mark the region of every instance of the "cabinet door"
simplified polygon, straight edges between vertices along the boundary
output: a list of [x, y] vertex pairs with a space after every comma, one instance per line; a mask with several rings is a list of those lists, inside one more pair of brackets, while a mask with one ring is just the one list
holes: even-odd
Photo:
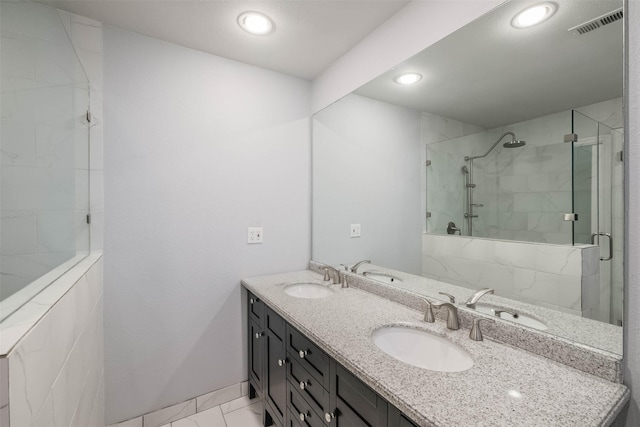
[[334, 417], [332, 421], [333, 425], [343, 427], [381, 427], [387, 425], [387, 402], [378, 395], [344, 368], [333, 361], [331, 365], [331, 389], [330, 393], [331, 407], [335, 408], [333, 413]]
[[412, 422], [403, 414], [396, 408], [388, 403], [388, 427], [418, 427]]
[[256, 397], [255, 395], [261, 396], [263, 387], [264, 355], [264, 343], [266, 339], [264, 331], [261, 326], [249, 318], [249, 336], [248, 340], [249, 354], [249, 368], [250, 392], [250, 398]]
[[[280, 425], [284, 424], [284, 415], [286, 411], [287, 397], [286, 383], [287, 385], [286, 374], [287, 371], [286, 366], [287, 361], [286, 354], [286, 348], [284, 340], [284, 333], [280, 334], [282, 338], [269, 327], [266, 332], [266, 348], [265, 350], [267, 362], [266, 382], [265, 393], [267, 399], [274, 411], [273, 417], [278, 419]], [[267, 313], [268, 324], [282, 324], [282, 331], [284, 331], [284, 320], [268, 308]], [[273, 329], [279, 329], [274, 327]]]

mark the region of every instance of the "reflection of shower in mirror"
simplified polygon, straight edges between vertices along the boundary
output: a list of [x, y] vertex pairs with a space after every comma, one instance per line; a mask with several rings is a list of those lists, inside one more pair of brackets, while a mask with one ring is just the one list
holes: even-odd
[[[489, 155], [500, 142], [507, 136], [511, 136], [511, 140], [504, 143], [503, 148], [516, 148], [523, 147], [526, 143], [525, 141], [516, 139], [516, 135], [512, 132], [505, 132], [500, 136], [484, 155], [478, 156], [465, 156], [465, 161], [468, 162], [469, 166], [463, 165], [462, 171], [465, 176], [466, 207], [464, 215], [467, 225], [467, 236], [473, 236], [473, 218], [477, 218], [479, 216], [473, 212], [475, 207], [482, 207], [485, 205], [473, 203], [473, 191], [476, 187], [476, 185], [473, 181], [473, 160], [483, 158]], [[446, 233], [451, 234], [449, 230], [449, 226]]]

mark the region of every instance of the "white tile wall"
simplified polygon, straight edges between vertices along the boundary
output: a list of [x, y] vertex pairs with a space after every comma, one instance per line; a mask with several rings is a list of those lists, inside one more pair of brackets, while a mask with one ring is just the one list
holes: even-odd
[[[56, 425], [103, 426], [104, 401], [102, 395], [104, 364], [103, 359], [102, 260], [101, 256], [15, 346], [7, 356], [8, 365], [10, 425], [19, 427], [24, 426]], [[47, 299], [47, 294], [56, 291], [55, 283], [41, 294], [43, 305]]]
[[583, 310], [594, 307], [599, 299], [599, 265], [597, 261], [598, 248], [590, 246], [570, 246], [471, 238], [463, 236], [446, 236], [423, 234], [423, 275], [429, 277], [475, 289], [486, 287], [494, 288], [497, 294], [523, 301], [537, 304], [575, 314], [582, 314]]

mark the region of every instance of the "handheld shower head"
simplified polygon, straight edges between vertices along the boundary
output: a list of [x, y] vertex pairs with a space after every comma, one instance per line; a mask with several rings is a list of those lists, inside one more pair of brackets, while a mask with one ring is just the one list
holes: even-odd
[[469, 171], [466, 165], [463, 165], [462, 168], [462, 172], [465, 174], [469, 174]]

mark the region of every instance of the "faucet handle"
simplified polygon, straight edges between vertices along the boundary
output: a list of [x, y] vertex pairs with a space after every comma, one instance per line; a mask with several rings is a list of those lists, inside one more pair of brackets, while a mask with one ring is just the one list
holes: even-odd
[[330, 281], [331, 279], [331, 275], [328, 268], [326, 267], [322, 270], [324, 270], [324, 276], [323, 280], [326, 281]]
[[428, 323], [434, 323], [435, 321], [435, 317], [432, 309], [433, 305], [430, 301], [425, 298], [422, 298], [426, 305], [426, 308], [424, 317], [424, 321]]
[[493, 323], [495, 323], [496, 322], [492, 319], [482, 318], [478, 318], [474, 319], [473, 325], [469, 335], [469, 338], [475, 341], [483, 341], [483, 336], [480, 327], [480, 323], [481, 321], [485, 321]]
[[452, 295], [444, 292], [437, 292], [440, 294], [448, 297], [450, 302], [450, 303], [455, 304], [455, 296]]

